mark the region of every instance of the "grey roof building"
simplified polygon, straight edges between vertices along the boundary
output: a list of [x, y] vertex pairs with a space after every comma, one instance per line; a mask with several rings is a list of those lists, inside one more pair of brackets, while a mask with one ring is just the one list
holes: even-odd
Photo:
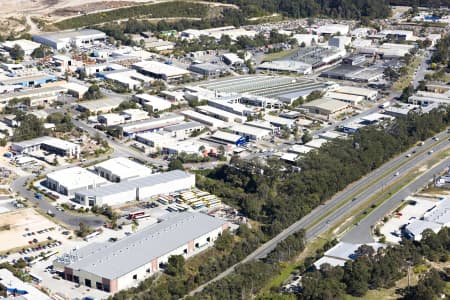
[[166, 263], [171, 255], [182, 255], [186, 257], [192, 256], [212, 245], [217, 238], [228, 225], [226, 221], [200, 213], [183, 212], [179, 213], [169, 214], [167, 218], [159, 223], [141, 230], [114, 243], [95, 243], [59, 257], [52, 263], [56, 269], [64, 270], [65, 279], [91, 287], [111, 292], [115, 292], [134, 285], [139, 281], [159, 270], [161, 265]]

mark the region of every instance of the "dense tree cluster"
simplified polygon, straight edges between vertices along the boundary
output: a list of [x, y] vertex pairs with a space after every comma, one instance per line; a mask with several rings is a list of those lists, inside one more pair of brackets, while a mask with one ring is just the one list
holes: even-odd
[[266, 15], [270, 13], [280, 13], [289, 17], [300, 18], [323, 15], [324, 16], [336, 18], [359, 19], [362, 17], [377, 18], [384, 18], [389, 16], [390, 10], [388, 5], [389, 1], [363, 0], [356, 1], [346, 0], [284, 0], [221, 0], [212, 2], [221, 2], [235, 4], [239, 6], [246, 16], [258, 17]]
[[204, 17], [209, 9], [206, 4], [187, 2], [175, 1], [177, 2], [165, 2], [153, 4], [131, 6], [97, 13], [89, 14], [67, 19], [54, 24], [60, 29], [66, 29], [77, 28], [107, 22], [109, 22], [121, 19], [146, 16], [150, 18], [181, 17]]
[[447, 34], [441, 39], [437, 42], [435, 46], [436, 50], [433, 53], [431, 60], [433, 63], [437, 63], [450, 66], [450, 34]]
[[67, 132], [71, 131], [74, 127], [74, 124], [72, 123], [72, 119], [70, 115], [59, 112], [55, 112], [46, 117], [46, 122], [55, 124], [55, 131], [60, 132]]
[[103, 97], [103, 95], [100, 90], [100, 88], [98, 85], [94, 84], [92, 84], [89, 88], [87, 92], [85, 94], [83, 98], [86, 100], [88, 100], [99, 99]]
[[390, 0], [387, 2], [391, 5], [399, 6], [398, 5], [402, 6], [421, 7], [438, 8], [442, 6], [446, 7], [450, 6], [450, 1], [448, 0]]

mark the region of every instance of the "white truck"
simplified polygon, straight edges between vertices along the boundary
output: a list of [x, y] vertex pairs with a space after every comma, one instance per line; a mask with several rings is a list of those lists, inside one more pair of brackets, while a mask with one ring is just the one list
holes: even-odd
[[390, 106], [392, 104], [388, 101], [386, 102], [385, 102], [381, 104], [380, 105], [379, 107], [383, 109], [384, 109]]

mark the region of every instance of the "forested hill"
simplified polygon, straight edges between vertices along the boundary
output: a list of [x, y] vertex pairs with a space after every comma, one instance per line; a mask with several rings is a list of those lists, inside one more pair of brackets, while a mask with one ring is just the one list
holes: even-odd
[[434, 8], [438, 8], [442, 6], [450, 7], [450, 0], [391, 0], [389, 1], [390, 5], [407, 6], [414, 6], [412, 5], [423, 7]]
[[274, 13], [279, 13], [286, 16], [297, 18], [317, 16], [323, 16], [335, 18], [358, 19], [362, 17], [375, 18], [384, 18], [390, 15], [389, 0], [215, 0], [212, 2], [218, 2], [234, 4], [239, 6], [244, 14], [249, 17], [256, 17]]

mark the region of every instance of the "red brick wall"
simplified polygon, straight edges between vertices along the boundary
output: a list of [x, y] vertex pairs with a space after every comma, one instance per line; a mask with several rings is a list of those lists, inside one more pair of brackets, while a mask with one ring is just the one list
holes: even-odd
[[114, 280], [110, 280], [110, 292], [113, 293], [117, 292], [118, 290], [118, 286], [117, 279], [112, 279]]
[[195, 243], [194, 245], [194, 240], [192, 240], [188, 242], [188, 254], [192, 253], [194, 251]]
[[64, 276], [66, 280], [68, 280], [67, 275], [71, 275], [73, 279], [73, 271], [72, 269], [68, 267], [64, 267]]
[[159, 268], [159, 265], [157, 259], [153, 259], [155, 260], [152, 260], [151, 265], [151, 270], [152, 272], [156, 272]]

